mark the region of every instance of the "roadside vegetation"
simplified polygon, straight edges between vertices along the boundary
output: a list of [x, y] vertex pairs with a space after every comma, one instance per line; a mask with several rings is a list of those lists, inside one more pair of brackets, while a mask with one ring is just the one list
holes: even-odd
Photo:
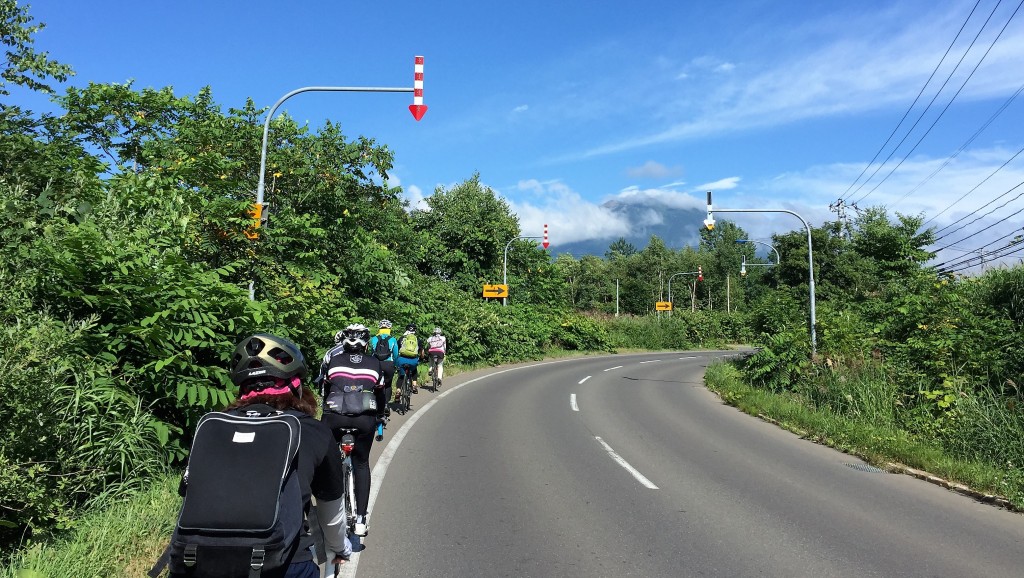
[[[386, 145], [366, 136], [346, 135], [332, 122], [313, 130], [281, 115], [271, 123], [266, 179], [270, 218], [258, 228], [249, 214], [257, 182], [264, 110], [250, 101], [225, 110], [207, 88], [194, 95], [116, 84], [73, 86], [55, 98], [63, 114], [41, 115], [18, 107], [0, 83], [0, 321], [0, 366], [6, 391], [0, 402], [0, 577], [139, 575], [125, 555], [152, 558], [154, 536], [168, 534], [176, 506], [173, 489], [197, 418], [235, 398], [224, 366], [235, 342], [250, 331], [270, 331], [292, 338], [314, 361], [329, 346], [335, 330], [352, 322], [374, 323], [381, 318], [443, 329], [449, 338], [451, 367], [467, 369], [576, 353], [758, 346], [745, 361], [709, 370], [709, 384], [727, 400], [882, 462], [891, 459], [987, 489], [1022, 505], [1024, 410], [1019, 386], [1024, 372], [1024, 268], [992, 270], [975, 277], [940, 276], [927, 265], [932, 236], [918, 218], [870, 208], [851, 223], [826, 223], [813, 231], [817, 308], [817, 355], [811, 352], [806, 234], [799, 230], [772, 237], [782, 263], [739, 276], [740, 261], [763, 264], [741, 228], [724, 220], [695, 247], [671, 248], [655, 237], [641, 250], [620, 239], [602, 256], [551, 256], [532, 242], [516, 241], [508, 255], [509, 305], [481, 298], [481, 286], [502, 279], [504, 244], [525, 233], [506, 202], [474, 173], [454, 186], [437, 188], [422, 207], [411, 207], [387, 177], [396, 159]], [[0, 0], [0, 37], [8, 50], [3, 81], [46, 92], [46, 80], [65, 80], [71, 69], [31, 51], [32, 20], [13, 0]], [[670, 281], [676, 311], [654, 312], [654, 302], [666, 300]], [[702, 267], [704, 279], [672, 275]]]

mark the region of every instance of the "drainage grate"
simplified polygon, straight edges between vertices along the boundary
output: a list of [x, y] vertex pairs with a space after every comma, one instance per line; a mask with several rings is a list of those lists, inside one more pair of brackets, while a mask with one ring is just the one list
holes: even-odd
[[849, 463], [845, 463], [846, 466], [857, 470], [872, 473], [886, 473], [885, 470], [880, 469], [876, 467], [864, 464]]

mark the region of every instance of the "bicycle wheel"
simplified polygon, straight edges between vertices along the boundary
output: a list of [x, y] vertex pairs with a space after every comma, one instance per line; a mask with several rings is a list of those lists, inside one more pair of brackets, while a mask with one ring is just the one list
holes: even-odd
[[353, 534], [356, 519], [355, 508], [356, 510], [355, 491], [352, 462], [350, 456], [346, 456], [343, 462], [344, 479], [345, 483], [344, 502], [347, 530], [347, 534]]
[[411, 406], [411, 382], [412, 380], [408, 370], [406, 370], [403, 377], [401, 390], [403, 413], [407, 412]]

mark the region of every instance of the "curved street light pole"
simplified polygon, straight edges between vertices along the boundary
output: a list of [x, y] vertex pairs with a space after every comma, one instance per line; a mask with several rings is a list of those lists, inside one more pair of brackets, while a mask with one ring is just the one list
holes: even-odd
[[[776, 248], [772, 245], [768, 243], [756, 240], [746, 239], [738, 239], [734, 242], [739, 243], [754, 243], [762, 245], [769, 248], [776, 253], [776, 265], [780, 265], [781, 261], [779, 253]], [[751, 266], [758, 265], [765, 265], [752, 263]]]
[[[325, 86], [310, 86], [293, 90], [281, 97], [271, 108], [267, 115], [264, 125], [262, 140], [261, 155], [258, 186], [256, 196], [256, 204], [262, 206], [264, 202], [266, 162], [270, 122], [279, 107], [291, 97], [304, 92], [414, 92], [416, 88], [394, 87], [347, 87]], [[249, 288], [250, 300], [254, 300], [255, 290], [254, 281], [250, 281]]]
[[815, 291], [813, 265], [813, 255], [811, 229], [809, 225], [805, 219], [797, 213], [789, 210], [781, 209], [711, 209], [711, 192], [708, 192], [708, 218], [705, 222], [706, 226], [709, 220], [712, 227], [714, 222], [712, 216], [712, 212], [743, 213], [784, 213], [792, 215], [799, 219], [805, 227], [807, 233], [808, 251], [809, 273], [810, 315], [810, 332], [812, 348], [812, 354], [816, 354], [816, 324]]
[[[504, 250], [503, 265], [503, 285], [505, 285], [507, 291], [507, 254], [512, 243], [517, 240], [524, 239], [540, 239], [543, 237], [537, 236], [520, 236], [512, 239], [507, 243]], [[503, 306], [507, 306], [507, 297], [503, 297], [502, 302]]]

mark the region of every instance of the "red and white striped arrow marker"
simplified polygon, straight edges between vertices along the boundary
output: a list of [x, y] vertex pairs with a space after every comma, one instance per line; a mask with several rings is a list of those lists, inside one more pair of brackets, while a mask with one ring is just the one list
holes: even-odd
[[410, 105], [409, 109], [417, 122], [422, 119], [428, 108], [423, 102], [423, 80], [424, 60], [424, 56], [415, 56], [414, 81], [414, 104]]
[[543, 240], [542, 245], [544, 249], [548, 249], [549, 245], [548, 232], [548, 225], [544, 223], [543, 236]]

